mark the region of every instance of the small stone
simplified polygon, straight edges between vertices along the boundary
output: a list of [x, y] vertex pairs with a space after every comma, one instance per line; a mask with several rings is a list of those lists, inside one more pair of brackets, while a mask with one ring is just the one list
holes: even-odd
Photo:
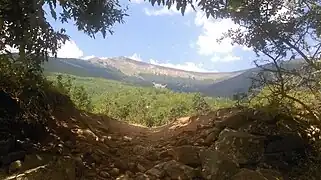
[[171, 156], [170, 155], [168, 150], [165, 150], [163, 151], [158, 154], [158, 158], [161, 159]]
[[12, 162], [9, 167], [9, 173], [13, 173], [19, 171], [17, 170], [21, 169], [22, 165], [22, 162], [19, 160]]
[[109, 172], [114, 176], [115, 176], [119, 175], [120, 171], [118, 168], [111, 168], [113, 169]]
[[134, 174], [130, 171], [126, 171], [125, 173], [128, 177], [132, 177]]
[[148, 175], [147, 175], [143, 173], [140, 172], [136, 174], [136, 176], [135, 180], [151, 180]]
[[188, 144], [188, 140], [186, 139], [179, 139], [176, 143], [175, 145], [177, 146], [186, 145]]
[[124, 136], [123, 139], [128, 142], [132, 141], [132, 138], [127, 136]]
[[110, 174], [107, 172], [103, 170], [104, 171], [100, 171], [99, 175], [104, 178], [110, 178]]
[[149, 175], [153, 176], [157, 178], [160, 178], [164, 176], [165, 172], [158, 168], [154, 167], [155, 168], [150, 169], [145, 173], [148, 175]]
[[128, 168], [131, 170], [135, 169], [135, 163], [131, 162], [128, 163]]
[[216, 141], [220, 133], [220, 129], [216, 128], [213, 128], [212, 132], [208, 134], [204, 141], [204, 144], [209, 145], [213, 143], [215, 141]]
[[145, 172], [146, 170], [146, 168], [142, 166], [142, 165], [138, 163], [137, 165], [137, 169], [141, 172]]
[[132, 180], [132, 178], [130, 178], [126, 175], [122, 174], [124, 175], [120, 175], [120, 176], [115, 179], [117, 180]]

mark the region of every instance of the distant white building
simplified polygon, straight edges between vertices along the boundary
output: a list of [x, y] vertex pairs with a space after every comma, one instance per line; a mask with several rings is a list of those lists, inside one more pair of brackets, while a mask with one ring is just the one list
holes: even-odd
[[156, 88], [166, 88], [167, 84], [163, 85], [164, 84], [160, 84], [153, 82], [153, 86]]

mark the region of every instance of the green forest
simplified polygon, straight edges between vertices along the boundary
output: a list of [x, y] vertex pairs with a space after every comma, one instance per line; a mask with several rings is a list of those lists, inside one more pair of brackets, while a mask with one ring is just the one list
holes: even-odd
[[108, 115], [113, 118], [125, 121], [131, 123], [144, 125], [150, 127], [164, 125], [180, 117], [206, 113], [212, 110], [218, 109], [230, 106], [234, 103], [232, 100], [225, 98], [218, 98], [206, 97], [198, 93], [180, 93], [165, 89], [158, 89], [150, 87], [139, 87], [116, 81], [100, 78], [82, 77], [65, 74], [52, 73], [47, 76], [48, 80], [52, 81], [55, 86], [63, 92], [70, 96], [75, 105], [79, 108], [83, 110], [95, 113]]

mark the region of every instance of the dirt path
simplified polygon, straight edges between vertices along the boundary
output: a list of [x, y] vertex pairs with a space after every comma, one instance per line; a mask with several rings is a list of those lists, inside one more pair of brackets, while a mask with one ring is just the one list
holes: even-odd
[[[66, 110], [63, 112], [57, 112], [54, 116], [54, 120], [49, 124], [55, 133], [43, 142], [46, 152], [59, 159], [63, 157], [70, 157], [81, 163], [77, 163], [75, 168], [77, 171], [75, 176], [85, 179], [116, 179], [122, 176], [127, 177], [138, 177], [140, 173], [152, 168], [158, 164], [171, 159], [168, 153], [171, 148], [186, 144], [195, 144], [204, 142], [204, 135], [203, 130], [212, 127], [211, 123], [215, 122], [217, 112], [204, 116], [183, 117], [178, 119], [174, 122], [167, 125], [155, 128], [149, 128], [130, 124], [123, 122], [104, 116], [83, 113], [76, 110]], [[53, 167], [50, 169], [55, 169], [57, 163], [53, 163]], [[35, 166], [28, 169], [34, 168], [38, 168]], [[48, 170], [52, 166], [48, 166]]]

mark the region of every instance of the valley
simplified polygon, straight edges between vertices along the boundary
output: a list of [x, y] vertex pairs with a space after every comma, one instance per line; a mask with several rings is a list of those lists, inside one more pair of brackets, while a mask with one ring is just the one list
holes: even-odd
[[[205, 73], [185, 71], [136, 61], [125, 57], [119, 57], [115, 58], [101, 59], [93, 58], [88, 60], [59, 58], [53, 58], [46, 62], [44, 66], [45, 72], [52, 72], [67, 73], [73, 75], [84, 77], [96, 77], [114, 80], [139, 86], [151, 87], [153, 86], [153, 82], [161, 84], [166, 84], [168, 89], [178, 92], [200, 92], [207, 96], [218, 97], [230, 97], [236, 93], [241, 92], [246, 92], [249, 87], [249, 83], [241, 83], [237, 84], [228, 81], [236, 77], [238, 82], [249, 82], [248, 76], [252, 75], [247, 72], [252, 70], [247, 70], [234, 72], [218, 73]], [[221, 88], [217, 89], [216, 84], [224, 84]]]

